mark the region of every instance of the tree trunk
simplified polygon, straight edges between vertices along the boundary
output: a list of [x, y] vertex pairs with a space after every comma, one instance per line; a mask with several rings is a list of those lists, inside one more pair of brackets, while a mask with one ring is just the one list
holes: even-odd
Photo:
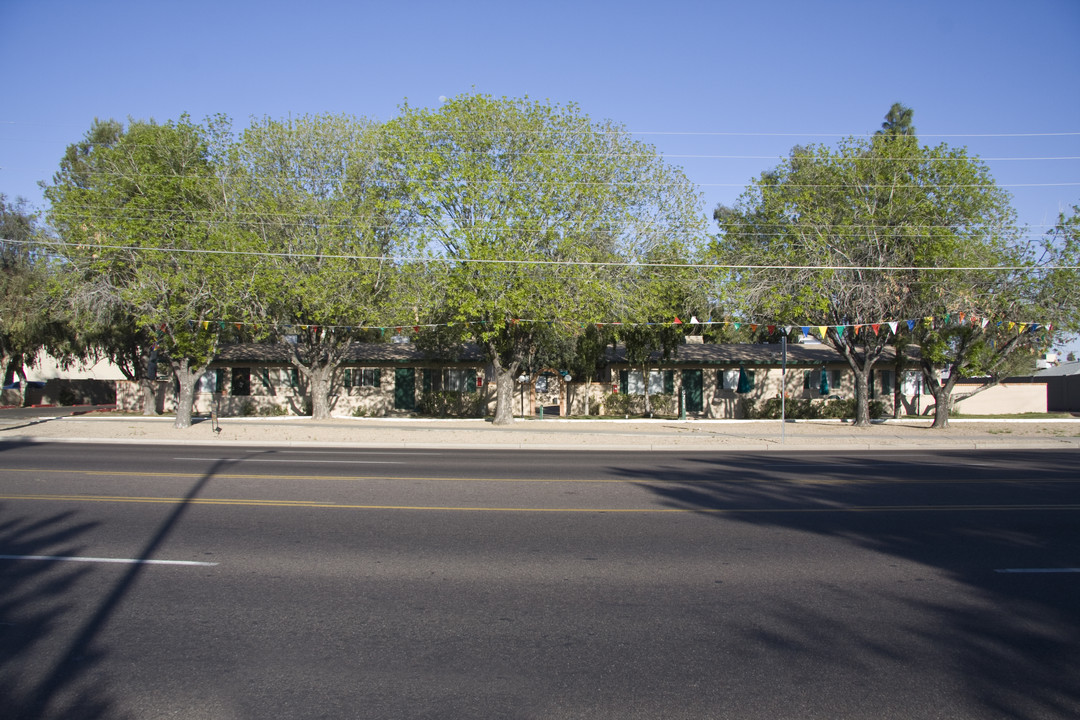
[[644, 413], [646, 417], [652, 417], [651, 399], [649, 393], [649, 377], [647, 368], [644, 365], [641, 370], [644, 382]]
[[187, 358], [180, 361], [173, 361], [172, 365], [174, 374], [179, 386], [176, 402], [176, 413], [174, 428], [179, 429], [189, 428], [192, 423], [192, 419], [195, 393], [199, 379], [205, 371], [206, 365], [192, 369]]
[[135, 355], [132, 365], [133, 373], [137, 378], [143, 397], [143, 406], [142, 415], [147, 416], [159, 416], [157, 401], [158, 384], [157, 379], [158, 355], [156, 350], [149, 350], [142, 348], [133, 354]]
[[924, 379], [927, 383], [935, 400], [934, 422], [931, 427], [935, 429], [945, 429], [949, 427], [949, 419], [951, 410], [952, 394], [955, 384], [956, 371], [954, 367], [949, 378], [945, 383], [941, 383], [932, 378], [927, 378], [924, 368]]
[[330, 418], [331, 405], [330, 399], [332, 380], [334, 373], [334, 367], [330, 365], [311, 367], [307, 372], [312, 403], [312, 420], [324, 420]]
[[27, 403], [27, 380], [25, 370], [22, 364], [20, 362], [15, 369], [15, 374], [19, 379], [19, 392], [20, 394], [19, 407], [25, 407]]
[[868, 368], [858, 369], [853, 369], [855, 378], [856, 390], [855, 427], [871, 427], [871, 421], [869, 407], [869, 374], [872, 370], [872, 365]]
[[496, 387], [496, 406], [493, 424], [499, 426], [510, 425], [514, 422], [513, 401], [514, 380], [518, 369], [518, 363], [511, 363], [509, 367], [503, 368], [497, 360], [494, 364]]
[[949, 404], [951, 400], [951, 393], [947, 394], [943, 388], [938, 390], [938, 394], [935, 395], [935, 408], [934, 421], [931, 427], [935, 429], [945, 429], [949, 427]]
[[157, 416], [160, 414], [157, 406], [157, 394], [158, 384], [156, 380], [143, 377], [138, 381], [143, 397], [142, 406], [143, 404], [142, 414], [145, 416]]

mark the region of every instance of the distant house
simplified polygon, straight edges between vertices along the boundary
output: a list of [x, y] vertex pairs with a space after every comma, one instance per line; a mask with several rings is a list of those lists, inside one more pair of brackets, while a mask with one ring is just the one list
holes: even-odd
[[1037, 371], [1033, 377], [1037, 380], [1047, 382], [1048, 396], [1047, 410], [1053, 412], [1080, 412], [1080, 361], [1064, 362], [1052, 368]]

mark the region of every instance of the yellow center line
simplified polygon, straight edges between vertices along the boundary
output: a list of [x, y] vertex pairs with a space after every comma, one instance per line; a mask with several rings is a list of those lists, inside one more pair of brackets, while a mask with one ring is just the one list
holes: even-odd
[[[997, 479], [921, 479], [815, 478], [746, 478], [721, 476], [709, 478], [683, 478], [679, 479], [659, 478], [506, 478], [370, 475], [331, 476], [321, 475], [253, 474], [220, 473], [214, 472], [211, 477], [222, 479], [243, 480], [371, 481], [463, 482], [468, 483], [554, 483], [577, 484], [750, 484], [830, 485], [903, 485], [926, 484], [940, 485], [1024, 483], [1055, 484], [1062, 483], [1071, 484], [1079, 481], [1071, 478], [1053, 479], [1021, 478]], [[208, 475], [204, 472], [160, 472], [31, 468], [0, 468], [0, 473], [42, 473], [80, 475], [95, 477], [122, 477], [200, 479]]]
[[456, 511], [475, 512], [601, 513], [672, 514], [704, 513], [709, 514], [878, 512], [965, 511], [1002, 511], [1015, 510], [1048, 511], [1080, 511], [1080, 504], [1062, 505], [1039, 504], [1025, 505], [924, 505], [770, 508], [620, 508], [588, 507], [576, 508], [447, 506], [348, 504], [315, 501], [212, 498], [193, 498], [74, 495], [0, 495], [0, 500], [136, 503], [263, 507], [281, 507], [366, 510]]

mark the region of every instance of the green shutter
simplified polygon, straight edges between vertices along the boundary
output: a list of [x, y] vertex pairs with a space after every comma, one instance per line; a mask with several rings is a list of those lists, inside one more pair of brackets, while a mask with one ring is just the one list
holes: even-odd
[[382, 368], [373, 368], [374, 382], [374, 387], [381, 387], [381, 380]]
[[628, 394], [629, 388], [629, 370], [619, 370], [619, 378], [620, 394]]
[[344, 387], [347, 389], [353, 387], [353, 370], [350, 368], [346, 368], [344, 371]]
[[674, 370], [665, 370], [663, 377], [663, 389], [665, 394], [674, 394], [675, 390], [674, 385]]
[[477, 373], [475, 369], [468, 369], [465, 373], [465, 387], [464, 392], [473, 393], [477, 392]]
[[433, 384], [432, 371], [431, 369], [424, 369], [422, 373], [422, 390], [426, 393], [432, 391]]

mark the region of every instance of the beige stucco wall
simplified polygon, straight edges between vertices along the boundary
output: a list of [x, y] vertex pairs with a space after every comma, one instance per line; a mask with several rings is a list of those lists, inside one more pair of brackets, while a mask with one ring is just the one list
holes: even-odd
[[57, 360], [47, 353], [41, 352], [36, 358], [33, 366], [26, 368], [27, 381], [47, 381], [53, 379], [80, 380], [88, 379], [99, 380], [123, 380], [124, 376], [117, 366], [107, 360], [83, 362], [75, 362], [64, 368]]
[[[956, 411], [963, 414], [977, 415], [982, 414], [999, 414], [1042, 413], [1047, 412], [1047, 383], [1018, 383], [1016, 384], [1003, 384], [990, 388], [956, 404]], [[965, 389], [963, 385], [958, 385], [954, 391], [954, 397], [964, 393]]]

